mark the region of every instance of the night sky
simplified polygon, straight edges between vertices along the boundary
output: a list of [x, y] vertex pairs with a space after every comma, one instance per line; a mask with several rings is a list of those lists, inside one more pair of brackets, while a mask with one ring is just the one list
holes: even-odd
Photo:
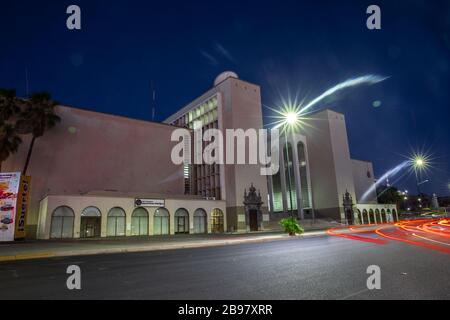
[[[431, 180], [420, 188], [427, 193], [450, 194], [450, 1], [266, 1], [124, 1], [120, 0], [26, 1], [2, 1], [0, 16], [0, 87], [15, 88], [20, 96], [26, 95], [25, 68], [29, 69], [29, 91], [48, 91], [62, 104], [143, 119], [151, 119], [151, 95], [150, 84], [153, 79], [157, 95], [156, 121], [161, 121], [211, 87], [214, 79], [221, 71], [234, 70], [242, 79], [261, 85], [264, 106], [279, 107], [281, 97], [313, 98], [335, 84], [353, 77], [368, 74], [391, 76], [383, 83], [348, 90], [318, 107], [331, 107], [346, 114], [352, 158], [373, 161], [377, 177], [400, 163], [413, 151], [427, 151], [433, 156], [432, 169], [423, 177]], [[66, 28], [66, 7], [72, 4], [80, 5], [82, 12], [82, 31], [71, 31]], [[366, 8], [372, 4], [380, 5], [382, 15], [382, 30], [367, 30], [366, 25]], [[416, 192], [414, 177], [399, 180], [398, 186]], [[380, 106], [374, 108], [374, 101], [382, 102]], [[265, 108], [264, 113], [268, 116], [272, 113]]]

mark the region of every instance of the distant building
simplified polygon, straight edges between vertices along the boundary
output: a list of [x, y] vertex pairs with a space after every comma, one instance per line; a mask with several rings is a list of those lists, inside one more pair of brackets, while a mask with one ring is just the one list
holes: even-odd
[[[274, 176], [263, 176], [260, 172], [261, 165], [240, 164], [188, 165], [175, 165], [171, 160], [171, 150], [178, 142], [171, 142], [172, 132], [178, 128], [189, 128], [191, 135], [195, 121], [201, 121], [202, 129], [263, 129], [263, 121], [260, 86], [239, 79], [235, 73], [227, 72], [218, 76], [213, 87], [161, 123], [138, 120], [61, 106], [56, 107], [56, 111], [63, 121], [36, 141], [29, 169], [31, 177], [31, 206], [27, 221], [28, 236], [42, 238], [64, 238], [120, 236], [267, 230], [276, 226], [278, 221], [290, 212], [302, 219], [328, 218], [347, 223], [377, 223], [396, 220], [397, 209], [395, 205], [377, 204], [373, 168], [370, 162], [351, 159], [344, 115], [328, 109], [315, 113], [311, 118], [308, 126], [291, 135], [279, 137], [280, 169]], [[2, 164], [2, 171], [20, 171], [25, 161], [29, 140], [26, 136], [19, 151]]]

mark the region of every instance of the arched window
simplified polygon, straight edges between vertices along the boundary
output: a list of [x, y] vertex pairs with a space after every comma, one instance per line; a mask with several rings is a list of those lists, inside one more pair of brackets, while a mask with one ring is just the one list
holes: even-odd
[[183, 234], [189, 233], [189, 214], [187, 210], [183, 208], [181, 208], [175, 211], [175, 233], [180, 234], [185, 233]]
[[[271, 175], [272, 189], [271, 187], [272, 194], [272, 198], [273, 208], [270, 209], [274, 212], [283, 212], [283, 198], [282, 187], [281, 174], [281, 170], [277, 170], [275, 174]], [[267, 154], [272, 155], [271, 141], [269, 138], [267, 146]], [[276, 152], [278, 152], [280, 156], [282, 151], [277, 148], [276, 147]]]
[[125, 212], [122, 208], [116, 207], [111, 209], [108, 213], [107, 222], [107, 236], [112, 237], [125, 236], [126, 220], [126, 216]]
[[369, 212], [369, 216], [372, 224], [376, 224], [377, 222], [376, 215], [374, 213], [373, 209], [370, 209]]
[[[283, 149], [284, 167], [286, 186], [286, 192], [287, 210], [289, 211], [297, 209], [297, 202], [296, 189], [293, 158], [293, 151], [290, 143], [288, 142]], [[290, 205], [292, 201], [292, 206]]]
[[363, 209], [363, 217], [365, 217], [368, 225], [369, 224], [371, 223], [370, 217], [366, 209]]
[[66, 206], [60, 206], [53, 211], [51, 220], [51, 224], [50, 239], [56, 239], [73, 238], [74, 218], [74, 211], [70, 207]]
[[101, 213], [99, 209], [95, 207], [91, 206], [84, 209], [81, 214], [80, 235], [81, 238], [100, 237], [101, 235]]
[[393, 217], [392, 216], [390, 208], [389, 210], [388, 208], [386, 212], [387, 212], [386, 218], [387, 218], [386, 222], [390, 222], [393, 221]]
[[272, 175], [272, 191], [273, 207], [273, 211], [276, 212], [282, 212], [283, 210], [283, 199], [281, 183], [281, 173], [279, 169], [276, 174]]
[[165, 208], [160, 208], [156, 209], [154, 216], [154, 235], [168, 235], [170, 230], [169, 225], [169, 217], [170, 219], [169, 211]]
[[385, 209], [382, 209], [381, 212], [381, 221], [384, 223], [388, 222], [387, 221], [386, 213]]
[[379, 209], [375, 209], [375, 218], [377, 223], [382, 223], [382, 221]]
[[356, 210], [357, 214], [358, 222], [359, 224], [363, 224], [364, 223], [362, 215], [360, 210], [358, 209]]
[[148, 225], [149, 215], [146, 209], [142, 208], [143, 207], [139, 207], [133, 210], [131, 221], [131, 234], [134, 236], [141, 236], [148, 235]]
[[97, 207], [91, 206], [84, 209], [81, 214], [82, 217], [101, 217], [101, 213], [99, 209]]
[[211, 214], [211, 232], [216, 233], [223, 233], [224, 231], [224, 215], [222, 211], [220, 209], [216, 208], [215, 210], [214, 208]]
[[310, 199], [309, 194], [310, 196], [310, 187], [308, 183], [307, 168], [307, 161], [306, 156], [305, 147], [303, 142], [299, 142], [297, 145], [297, 152], [299, 164], [299, 168], [301, 188], [301, 198], [302, 208], [305, 209], [311, 208]]
[[207, 233], [207, 214], [205, 210], [203, 209], [196, 209], [194, 213], [194, 233]]

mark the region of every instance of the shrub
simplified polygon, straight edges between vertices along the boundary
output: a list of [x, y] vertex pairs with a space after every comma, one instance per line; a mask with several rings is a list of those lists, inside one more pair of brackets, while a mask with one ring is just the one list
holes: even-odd
[[304, 229], [299, 225], [297, 219], [293, 217], [289, 217], [291, 218], [282, 219], [280, 222], [280, 225], [285, 229], [283, 230], [291, 236], [293, 236], [296, 234], [300, 234], [304, 233]]

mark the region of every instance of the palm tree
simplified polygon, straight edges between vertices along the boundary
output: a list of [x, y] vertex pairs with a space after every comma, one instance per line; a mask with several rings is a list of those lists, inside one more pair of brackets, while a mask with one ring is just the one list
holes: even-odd
[[7, 159], [11, 154], [17, 152], [18, 148], [22, 141], [20, 137], [18, 136], [14, 126], [9, 121], [12, 117], [18, 114], [20, 110], [16, 103], [17, 102], [15, 90], [11, 89], [6, 89], [0, 88], [0, 170], [1, 168], [1, 163]]
[[10, 124], [3, 123], [0, 127], [0, 167], [2, 162], [6, 160], [11, 154], [17, 152], [18, 148], [22, 141], [20, 137], [18, 136], [14, 126]]
[[60, 117], [55, 114], [55, 107], [58, 103], [51, 99], [51, 94], [44, 92], [32, 94], [29, 99], [25, 101], [24, 109], [21, 113], [20, 117], [16, 124], [17, 129], [20, 134], [32, 134], [32, 139], [29, 148], [24, 168], [22, 174], [26, 175], [32, 152], [36, 139], [44, 135], [47, 130], [53, 127], [60, 121]]
[[16, 115], [20, 110], [17, 104], [16, 94], [15, 90], [11, 89], [6, 89], [0, 88], [0, 123], [3, 123], [7, 121], [12, 117]]

